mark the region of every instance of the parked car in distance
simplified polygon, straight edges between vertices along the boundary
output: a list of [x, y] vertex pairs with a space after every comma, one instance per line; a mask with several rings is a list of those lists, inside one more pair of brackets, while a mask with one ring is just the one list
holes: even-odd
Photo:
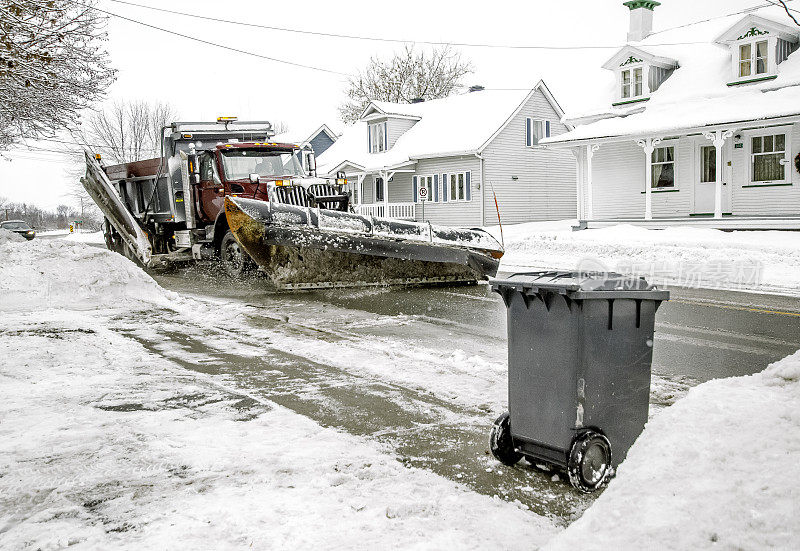
[[9, 220], [0, 222], [0, 228], [14, 232], [24, 237], [29, 240], [32, 240], [35, 236], [35, 232], [25, 221], [19, 220]]

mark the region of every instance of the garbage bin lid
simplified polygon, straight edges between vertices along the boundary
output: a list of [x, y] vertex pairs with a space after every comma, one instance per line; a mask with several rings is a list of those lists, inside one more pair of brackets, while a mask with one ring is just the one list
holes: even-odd
[[669, 292], [650, 284], [642, 277], [629, 276], [612, 272], [540, 271], [538, 272], [516, 273], [503, 279], [491, 279], [490, 284], [493, 291], [515, 289], [521, 292], [537, 293], [541, 290], [546, 290], [569, 296], [575, 299], [608, 298], [638, 298], [652, 300], [668, 300]]

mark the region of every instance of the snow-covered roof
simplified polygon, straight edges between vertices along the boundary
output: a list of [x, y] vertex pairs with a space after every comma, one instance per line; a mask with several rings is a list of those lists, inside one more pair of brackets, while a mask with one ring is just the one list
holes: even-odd
[[[744, 21], [757, 20], [791, 30], [786, 24], [789, 20], [781, 7], [770, 7], [757, 10], [751, 14], [727, 16], [670, 30], [655, 32], [640, 42], [631, 44], [616, 54], [632, 47], [657, 59], [677, 61], [678, 67], [646, 102], [612, 108], [617, 92], [615, 73], [607, 70], [604, 84], [598, 86], [593, 107], [584, 107], [584, 112], [567, 113], [566, 119], [577, 126], [571, 131], [542, 141], [551, 144], [584, 140], [652, 134], [759, 119], [767, 119], [800, 114], [800, 54], [796, 52], [778, 66], [778, 77], [773, 80], [741, 86], [727, 86], [731, 78], [731, 51], [723, 41], [727, 32]], [[800, 34], [798, 27], [794, 34]]]
[[369, 171], [398, 167], [418, 159], [479, 152], [510, 119], [536, 89], [541, 89], [548, 96], [552, 97], [545, 84], [541, 81], [531, 90], [483, 90], [415, 104], [400, 104], [374, 101], [364, 110], [364, 117], [374, 113], [420, 120], [401, 136], [388, 151], [380, 153], [369, 153], [367, 124], [361, 121], [347, 128], [337, 142], [317, 159], [318, 169], [322, 172], [331, 172], [345, 164]]

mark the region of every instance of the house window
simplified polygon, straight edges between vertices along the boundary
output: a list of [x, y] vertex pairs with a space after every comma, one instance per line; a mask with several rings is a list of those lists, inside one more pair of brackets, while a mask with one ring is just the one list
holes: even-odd
[[774, 135], [757, 136], [751, 138], [752, 175], [752, 181], [759, 182], [784, 181], [786, 177], [785, 172], [786, 152], [785, 148], [786, 140], [786, 134], [778, 134]]
[[700, 166], [701, 170], [700, 181], [703, 183], [716, 182], [716, 147], [712, 146], [702, 146], [700, 150], [701, 160]]
[[435, 197], [434, 186], [434, 176], [418, 176], [418, 182], [417, 195], [416, 202], [421, 200], [419, 192], [419, 189], [425, 188], [427, 190], [427, 194], [425, 200], [430, 202], [434, 201]]
[[653, 150], [652, 157], [652, 188], [669, 188], [674, 187], [674, 147], [658, 147]]
[[470, 192], [469, 188], [470, 182], [469, 173], [461, 172], [463, 173], [454, 173], [448, 174], [445, 183], [446, 188], [445, 193], [446, 196], [444, 200], [451, 201], [470, 201]]
[[375, 198], [374, 202], [382, 202], [385, 200], [383, 180], [382, 178], [375, 178]]
[[387, 122], [381, 122], [383, 123], [372, 124], [368, 126], [369, 137], [370, 141], [370, 153], [376, 153], [387, 151]]
[[550, 137], [550, 121], [540, 119], [526, 118], [526, 146], [531, 147], [537, 145], [542, 138]]
[[759, 41], [754, 43], [742, 44], [739, 48], [739, 77], [748, 77], [754, 75], [759, 75], [767, 73], [768, 65], [768, 41]]
[[643, 69], [639, 67], [632, 69], [626, 69], [621, 72], [621, 95], [622, 99], [626, 99], [638, 97], [643, 95]]

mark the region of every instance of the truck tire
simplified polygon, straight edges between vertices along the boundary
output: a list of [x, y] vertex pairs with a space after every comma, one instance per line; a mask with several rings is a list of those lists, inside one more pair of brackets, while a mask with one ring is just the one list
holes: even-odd
[[609, 441], [602, 433], [591, 430], [585, 430], [574, 438], [569, 455], [567, 472], [571, 485], [583, 493], [592, 493], [607, 483], [613, 472], [611, 461], [611, 446]]
[[507, 466], [512, 466], [518, 462], [524, 455], [516, 451], [510, 431], [510, 414], [506, 412], [497, 418], [492, 427], [489, 440], [490, 450], [496, 459]]
[[255, 269], [256, 265], [247, 253], [241, 247], [231, 232], [227, 231], [222, 240], [220, 246], [219, 256], [224, 270], [231, 278], [240, 278], [244, 277]]

